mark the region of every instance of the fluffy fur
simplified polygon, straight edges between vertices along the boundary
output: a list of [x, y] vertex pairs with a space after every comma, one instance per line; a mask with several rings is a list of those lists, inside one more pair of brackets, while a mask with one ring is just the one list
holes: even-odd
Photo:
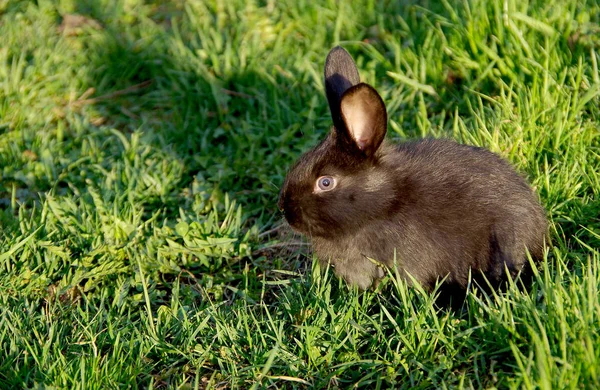
[[[384, 275], [381, 265], [391, 267], [395, 258], [401, 271], [409, 274], [426, 287], [432, 287], [439, 278], [446, 278], [447, 283], [465, 288], [470, 274], [483, 273], [491, 283], [499, 283], [505, 274], [505, 267], [514, 275], [526, 264], [526, 250], [535, 258], [542, 257], [547, 228], [545, 213], [530, 187], [507, 162], [486, 149], [458, 144], [452, 141], [428, 139], [394, 146], [383, 140], [388, 126], [385, 105], [373, 87], [358, 82], [356, 66], [347, 52], [339, 47], [331, 51], [326, 64], [326, 90], [335, 126], [324, 141], [301, 157], [291, 169], [280, 192], [279, 207], [292, 227], [310, 238], [316, 255], [322, 264], [331, 264], [338, 276], [365, 290]], [[314, 185], [321, 176], [333, 177], [337, 183], [334, 189], [320, 192]]]

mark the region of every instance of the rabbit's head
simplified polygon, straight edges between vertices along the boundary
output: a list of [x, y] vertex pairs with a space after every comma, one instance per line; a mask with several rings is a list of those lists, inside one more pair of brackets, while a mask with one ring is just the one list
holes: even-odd
[[360, 81], [357, 69], [350, 55], [342, 47], [336, 47], [328, 55], [325, 66], [325, 83], [327, 97], [333, 121], [333, 127], [327, 137], [317, 146], [299, 158], [288, 174], [280, 193], [279, 206], [290, 225], [296, 230], [307, 235], [328, 238], [354, 233], [371, 220], [382, 218], [396, 204], [393, 186], [396, 175], [384, 163], [387, 147], [384, 140], [387, 129], [387, 114], [383, 100], [374, 88]]

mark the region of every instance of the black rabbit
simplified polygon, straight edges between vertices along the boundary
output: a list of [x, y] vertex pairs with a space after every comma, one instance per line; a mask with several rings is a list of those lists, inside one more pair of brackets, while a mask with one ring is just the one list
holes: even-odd
[[484, 275], [492, 284], [501, 282], [507, 268], [515, 276], [527, 263], [526, 250], [535, 259], [542, 257], [547, 233], [547, 224], [544, 211], [530, 187], [505, 160], [485, 149], [458, 144], [452, 141], [429, 139], [392, 146], [385, 140], [387, 117], [385, 104], [374, 88], [360, 81], [357, 69], [350, 55], [342, 47], [335, 47], [328, 55], [325, 66], [325, 86], [334, 126], [324, 141], [301, 157], [291, 169], [280, 192], [279, 207], [292, 228], [308, 236], [321, 265], [331, 264], [337, 275], [365, 290], [384, 276], [383, 266], [392, 267], [395, 260], [401, 272], [409, 274], [427, 288], [433, 287], [438, 279], [446, 278], [447, 284], [465, 288], [469, 279], [469, 273]]

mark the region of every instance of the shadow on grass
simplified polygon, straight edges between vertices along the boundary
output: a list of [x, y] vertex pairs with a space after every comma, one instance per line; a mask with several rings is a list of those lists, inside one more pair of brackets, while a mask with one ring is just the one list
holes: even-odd
[[306, 123], [307, 102], [315, 92], [309, 84], [300, 88], [296, 80], [280, 67], [278, 71], [255, 66], [239, 67], [235, 58], [230, 65], [223, 63], [226, 56], [236, 56], [235, 51], [217, 54], [217, 58], [204, 58], [202, 43], [178, 37], [182, 32], [171, 29], [171, 17], [181, 17], [181, 9], [163, 10], [152, 16], [158, 20], [141, 20], [117, 23], [118, 15], [91, 2], [79, 2], [77, 12], [98, 22], [102, 29], [87, 29], [82, 35], [66, 38], [80, 41], [89, 58], [89, 71], [86, 77], [88, 90], [75, 105], [94, 112], [96, 125], [119, 129], [124, 134], [141, 131], [143, 143], [163, 150], [182, 163], [184, 170], [181, 176], [180, 188], [188, 187], [195, 180], [230, 194], [242, 204], [247, 214], [264, 222], [273, 218], [266, 214], [277, 214], [275, 202], [286, 168], [297, 153], [289, 148], [288, 140], [300, 137]]

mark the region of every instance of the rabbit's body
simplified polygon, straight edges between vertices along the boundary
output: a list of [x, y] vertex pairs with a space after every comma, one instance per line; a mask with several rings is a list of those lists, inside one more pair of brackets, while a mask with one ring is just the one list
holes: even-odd
[[[331, 263], [337, 275], [349, 282], [365, 289], [385, 274], [377, 262], [393, 267], [395, 258], [399, 270], [407, 272], [425, 286], [432, 287], [438, 278], [447, 277], [446, 281], [465, 287], [471, 270], [481, 270], [492, 283], [499, 281], [504, 274], [504, 263], [513, 274], [521, 269], [526, 261], [526, 247], [534, 258], [541, 258], [546, 227], [544, 212], [526, 182], [502, 159], [485, 149], [462, 145], [446, 140], [424, 140], [395, 146], [383, 146], [380, 161], [381, 166], [372, 168], [371, 178], [357, 176], [353, 185], [360, 189], [358, 182], [365, 183], [363, 190], [388, 191], [395, 195], [382, 202], [370, 201], [370, 207], [379, 206], [378, 212], [354, 230], [344, 230], [327, 237], [312, 235], [315, 254], [323, 264]], [[348, 194], [347, 205], [351, 208], [353, 202]]]
[[492, 283], [500, 282], [507, 268], [514, 275], [526, 265], [526, 250], [536, 259], [542, 256], [547, 229], [544, 211], [529, 186], [506, 161], [486, 149], [458, 144], [452, 141], [430, 139], [393, 146], [384, 141], [387, 125], [387, 116], [384, 103], [374, 89], [358, 81], [358, 73], [350, 56], [342, 48], [334, 48], [328, 57], [326, 65], [326, 90], [335, 126], [323, 142], [300, 158], [288, 174], [280, 195], [279, 205], [291, 226], [311, 238], [315, 253], [322, 264], [332, 264], [337, 275], [365, 290], [384, 275], [381, 265], [392, 267], [395, 259], [400, 271], [411, 276], [429, 288], [439, 279], [446, 278], [446, 282], [465, 288], [471, 271], [474, 275], [483, 272]]

